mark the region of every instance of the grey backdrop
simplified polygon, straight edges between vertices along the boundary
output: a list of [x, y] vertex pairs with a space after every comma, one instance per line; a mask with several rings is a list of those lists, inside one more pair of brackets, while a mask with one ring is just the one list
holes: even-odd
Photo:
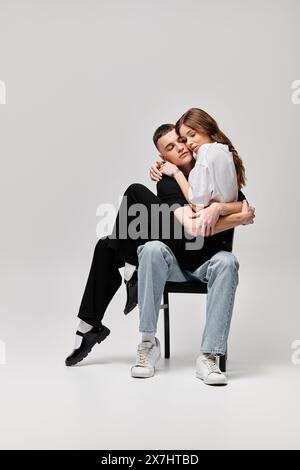
[[[300, 324], [298, 302], [299, 270], [298, 242], [299, 238], [299, 136], [300, 106], [292, 103], [292, 83], [299, 78], [299, 28], [300, 4], [298, 0], [206, 1], [184, 0], [44, 1], [0, 0], [0, 79], [6, 82], [6, 104], [0, 104], [1, 206], [1, 304], [0, 339], [6, 343], [6, 366], [0, 366], [0, 372], [19, 366], [42, 364], [45, 358], [56, 367], [63, 367], [64, 356], [72, 349], [77, 313], [96, 241], [97, 208], [102, 202], [116, 204], [129, 183], [140, 182], [155, 191], [155, 184], [149, 180], [148, 169], [157, 156], [151, 140], [153, 131], [160, 123], [175, 121], [189, 106], [201, 107], [214, 116], [240, 152], [246, 168], [248, 183], [244, 191], [249, 200], [256, 208], [256, 224], [236, 229], [234, 251], [240, 262], [240, 279], [231, 334], [231, 357], [247, 360], [281, 362], [299, 372], [299, 367], [291, 365], [291, 342], [300, 337]], [[178, 354], [197, 354], [204, 320], [204, 299], [178, 296], [173, 303], [174, 314], [172, 344]], [[129, 375], [130, 357], [134, 358], [138, 336], [137, 309], [126, 319], [122, 312], [126, 292], [121, 288], [108, 310], [106, 324], [112, 329], [111, 348], [120, 355], [125, 351]]]

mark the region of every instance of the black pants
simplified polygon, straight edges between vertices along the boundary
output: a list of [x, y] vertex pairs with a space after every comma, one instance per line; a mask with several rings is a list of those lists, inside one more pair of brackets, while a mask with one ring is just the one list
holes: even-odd
[[[102, 237], [97, 243], [95, 248], [90, 271], [80, 307], [78, 317], [93, 326], [100, 326], [105, 312], [111, 300], [121, 285], [122, 279], [119, 269], [127, 262], [138, 266], [138, 259], [136, 251], [138, 246], [142, 245], [148, 241], [154, 239], [162, 241], [170, 247], [176, 256], [176, 252], [182, 248], [182, 239], [178, 239], [172, 238], [175, 229], [177, 234], [182, 228], [172, 212], [170, 215], [171, 227], [171, 237], [165, 237], [161, 232], [157, 238], [151, 238], [151, 206], [156, 205], [160, 206], [161, 202], [156, 195], [151, 192], [148, 188], [140, 184], [132, 184], [126, 190], [119, 209], [114, 227], [113, 234], [109, 237]], [[119, 239], [120, 227], [124, 216], [126, 216], [128, 225], [136, 216], [128, 216], [127, 213], [132, 204], [141, 203], [147, 207], [149, 216], [148, 219], [148, 236], [139, 238], [135, 240], [131, 238]]]

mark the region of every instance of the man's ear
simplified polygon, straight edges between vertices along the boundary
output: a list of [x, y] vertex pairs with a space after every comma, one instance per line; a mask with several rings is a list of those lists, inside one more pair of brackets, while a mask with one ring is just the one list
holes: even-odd
[[158, 154], [161, 160], [161, 163], [165, 163], [166, 161], [164, 157], [162, 156], [160, 152], [158, 153], [160, 154]]

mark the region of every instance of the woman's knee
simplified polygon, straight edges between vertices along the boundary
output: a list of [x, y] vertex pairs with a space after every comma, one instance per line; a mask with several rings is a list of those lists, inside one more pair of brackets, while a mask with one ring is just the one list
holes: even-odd
[[109, 238], [107, 236], [103, 236], [105, 237], [100, 238], [97, 242], [94, 249], [95, 253], [101, 252], [104, 249], [108, 246]]
[[150, 191], [149, 190], [147, 187], [140, 183], [132, 183], [132, 184], [128, 186], [124, 194], [124, 195], [135, 194], [140, 194], [146, 191]]

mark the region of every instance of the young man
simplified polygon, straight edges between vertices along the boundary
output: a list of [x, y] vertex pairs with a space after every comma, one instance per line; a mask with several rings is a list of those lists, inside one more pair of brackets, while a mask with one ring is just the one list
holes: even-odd
[[[217, 363], [217, 356], [225, 354], [238, 278], [239, 263], [236, 257], [229, 250], [233, 227], [242, 224], [254, 223], [254, 208], [249, 208], [248, 202], [224, 203], [215, 203], [205, 210], [204, 225], [209, 225], [209, 232], [214, 235], [205, 238], [202, 249], [191, 250], [184, 249], [175, 256], [170, 247], [159, 241], [149, 241], [137, 248], [138, 258], [138, 301], [140, 313], [140, 324], [139, 329], [142, 334], [142, 340], [137, 349], [136, 363], [131, 369], [131, 377], [152, 377], [155, 372], [155, 366], [160, 356], [160, 344], [156, 336], [157, 323], [162, 295], [166, 281], [182, 282], [186, 281], [199, 282], [206, 282], [208, 286], [207, 301], [206, 324], [202, 339], [201, 352], [196, 362], [196, 376], [209, 385], [227, 385], [227, 378], [220, 370]], [[187, 177], [194, 164], [193, 158], [187, 148], [180, 140], [173, 125], [168, 124], [159, 127], [154, 134], [153, 139], [162, 159], [176, 165], [179, 170], [174, 176], [180, 179], [180, 171]], [[196, 235], [198, 230], [192, 223], [193, 212], [183, 195], [175, 178], [164, 175], [157, 185], [157, 192], [160, 200], [170, 205], [177, 203], [182, 207], [175, 209], [175, 215], [189, 234]], [[153, 166], [150, 173], [153, 179], [161, 175], [157, 167]], [[239, 191], [239, 201], [245, 199], [244, 195]]]
[[[105, 312], [111, 300], [122, 283], [122, 279], [119, 270], [119, 268], [124, 266], [126, 262], [135, 267], [138, 263], [137, 248], [147, 242], [149, 238], [133, 240], [129, 237], [120, 240], [118, 236], [114, 238], [104, 237], [99, 240], [96, 245], [88, 279], [81, 303], [78, 315], [80, 321], [75, 338], [75, 346], [73, 351], [67, 358], [65, 362], [67, 366], [75, 365], [87, 356], [96, 343], [103, 341], [110, 333], [109, 329], [102, 324], [102, 320]], [[137, 202], [142, 203], [148, 208], [160, 201], [149, 189], [142, 185], [138, 184], [131, 184], [124, 194], [129, 201], [129, 205]], [[126, 198], [123, 198], [118, 214], [115, 227], [118, 227], [118, 221], [122, 219], [123, 207], [126, 213], [127, 209], [123, 202]], [[228, 227], [223, 222], [225, 221], [219, 220], [217, 226], [221, 231]], [[127, 294], [136, 293], [135, 287], [137, 280], [135, 284], [133, 281]], [[132, 300], [130, 309], [125, 309], [124, 313], [128, 313], [136, 303]], [[172, 240], [165, 240], [165, 244], [173, 246]], [[183, 146], [186, 152], [187, 147]], [[236, 223], [240, 223], [241, 218]], [[128, 276], [127, 280], [131, 280]]]

